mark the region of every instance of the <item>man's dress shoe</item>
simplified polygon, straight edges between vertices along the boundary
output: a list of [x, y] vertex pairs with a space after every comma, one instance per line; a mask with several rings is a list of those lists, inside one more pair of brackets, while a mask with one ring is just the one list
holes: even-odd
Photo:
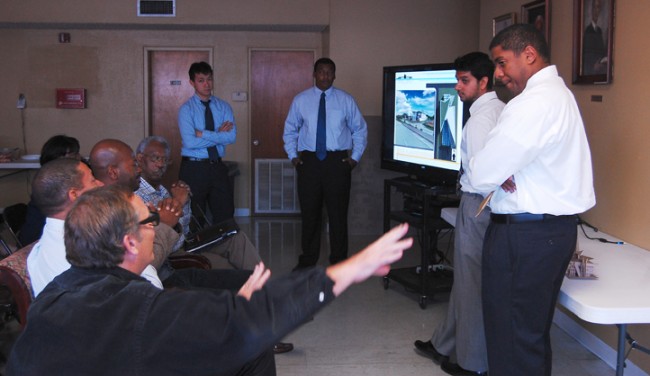
[[448, 356], [442, 354], [437, 351], [434, 347], [430, 341], [424, 341], [416, 340], [414, 344], [415, 348], [418, 353], [431, 359], [436, 363], [439, 364], [444, 361], [448, 360]]
[[294, 347], [292, 343], [286, 343], [278, 342], [273, 346], [273, 350], [274, 354], [280, 354], [292, 351]]
[[464, 369], [457, 364], [453, 363], [448, 360], [444, 360], [441, 365], [441, 369], [445, 372], [451, 375], [458, 376], [486, 376], [489, 374], [486, 372], [482, 372], [472, 371]]

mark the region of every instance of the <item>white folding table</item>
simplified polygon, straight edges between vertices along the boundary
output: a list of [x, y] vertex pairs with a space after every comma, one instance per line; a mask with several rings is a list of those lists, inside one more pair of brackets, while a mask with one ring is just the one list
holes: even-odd
[[[579, 226], [578, 231], [578, 249], [583, 251], [583, 255], [592, 257], [595, 268], [594, 274], [599, 278], [594, 280], [585, 280], [565, 278], [557, 301], [584, 321], [599, 324], [615, 324], [618, 328], [617, 360], [616, 375], [623, 376], [628, 324], [643, 324], [650, 323], [650, 294], [648, 290], [650, 283], [650, 252], [630, 244], [613, 244], [588, 239]], [[594, 238], [601, 238], [614, 242], [622, 241], [602, 232], [596, 232], [587, 226], [583, 226], [587, 236]], [[457, 208], [443, 208], [440, 216], [453, 225], [457, 214]], [[647, 353], [648, 350], [629, 339], [633, 346]]]

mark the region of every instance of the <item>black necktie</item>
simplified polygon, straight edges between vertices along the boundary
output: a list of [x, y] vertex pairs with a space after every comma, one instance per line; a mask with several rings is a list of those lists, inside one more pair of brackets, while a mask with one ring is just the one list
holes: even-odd
[[[209, 107], [210, 100], [206, 101], [200, 101], [206, 107], [205, 112], [205, 131], [214, 131], [215, 129], [214, 119], [211, 110], [210, 105]], [[210, 161], [217, 161], [220, 157], [215, 145], [207, 148], [208, 153]]]
[[319, 160], [324, 160], [326, 157], [326, 121], [325, 98], [325, 92], [322, 92], [320, 99], [318, 115], [317, 127], [316, 144], [316, 155]]

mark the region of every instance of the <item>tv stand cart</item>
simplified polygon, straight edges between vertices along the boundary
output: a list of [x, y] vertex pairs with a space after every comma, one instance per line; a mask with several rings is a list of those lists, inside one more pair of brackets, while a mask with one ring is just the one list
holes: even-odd
[[[426, 308], [428, 297], [438, 292], [450, 291], [453, 281], [453, 273], [436, 264], [431, 267], [433, 258], [438, 255], [437, 244], [439, 231], [447, 229], [452, 230], [454, 228], [440, 217], [441, 209], [445, 207], [457, 207], [459, 203], [459, 198], [453, 187], [428, 186], [408, 177], [397, 178], [384, 180], [384, 231], [389, 231], [392, 221], [409, 223], [410, 227], [421, 230], [421, 257], [419, 266], [393, 269], [383, 279], [385, 290], [389, 287], [390, 280], [394, 280], [408, 289], [412, 289], [420, 294], [419, 304], [422, 309]], [[401, 194], [404, 200], [401, 210], [391, 210], [391, 197], [393, 193]]]

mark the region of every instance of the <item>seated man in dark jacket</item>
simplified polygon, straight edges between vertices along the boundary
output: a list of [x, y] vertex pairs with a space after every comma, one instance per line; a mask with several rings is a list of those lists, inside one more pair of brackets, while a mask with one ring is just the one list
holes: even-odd
[[113, 186], [94, 189], [81, 196], [66, 217], [65, 226], [66, 253], [72, 267], [52, 281], [31, 305], [25, 330], [15, 344], [7, 368], [9, 375], [38, 375], [62, 372], [68, 375], [115, 374], [260, 375], [275, 375], [275, 365], [270, 347], [290, 331], [296, 328], [350, 286], [374, 275], [386, 275], [392, 263], [402, 257], [403, 250], [411, 247], [412, 239], [402, 239], [408, 229], [406, 224], [397, 227], [363, 250], [350, 258], [326, 269], [319, 267], [290, 274], [267, 283], [270, 273], [260, 262], [247, 283], [250, 295], [239, 296], [227, 291], [220, 292], [203, 290], [183, 291], [157, 289], [138, 275], [153, 259], [154, 226], [160, 221], [157, 213], [150, 213], [142, 201], [126, 188]]

